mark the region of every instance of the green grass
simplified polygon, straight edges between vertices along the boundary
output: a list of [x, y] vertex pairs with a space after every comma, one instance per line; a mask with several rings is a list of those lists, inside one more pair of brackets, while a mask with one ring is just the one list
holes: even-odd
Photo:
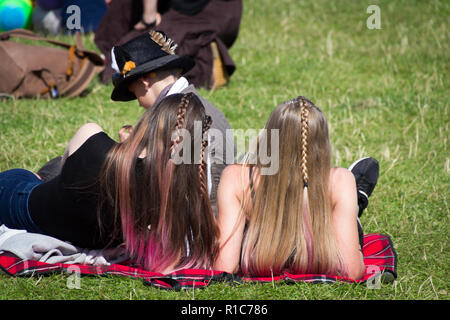
[[[0, 299], [383, 299], [448, 299], [449, 283], [449, 210], [447, 199], [450, 182], [450, 157], [447, 144], [449, 133], [449, 31], [448, 20], [450, 9], [449, 1], [354, 1], [246, 0], [239, 37], [230, 53], [238, 67], [228, 87], [215, 91], [199, 90], [203, 95], [223, 111], [234, 128], [261, 128], [276, 105], [285, 100], [301, 95], [306, 96], [322, 109], [328, 117], [333, 145], [333, 165], [346, 167], [359, 157], [369, 155], [380, 160], [380, 179], [362, 220], [365, 231], [390, 234], [398, 255], [398, 278], [393, 284], [384, 284], [378, 289], [340, 283], [330, 285], [296, 284], [246, 284], [234, 286], [219, 283], [205, 289], [172, 292], [146, 287], [138, 280], [113, 277], [82, 277], [80, 290], [67, 288], [68, 274], [39, 277], [15, 278], [0, 274]], [[113, 103], [109, 98], [112, 87], [102, 85], [95, 79], [89, 87], [89, 94], [82, 99], [0, 101], [0, 171], [16, 167], [38, 170], [45, 162], [63, 152], [66, 144], [79, 126], [89, 121], [97, 122], [115, 138], [121, 125], [134, 123], [142, 113], [136, 102]], [[371, 30], [366, 27], [367, 7], [375, 3], [381, 8], [381, 30]], [[89, 48], [95, 49], [90, 35], [85, 40]]]

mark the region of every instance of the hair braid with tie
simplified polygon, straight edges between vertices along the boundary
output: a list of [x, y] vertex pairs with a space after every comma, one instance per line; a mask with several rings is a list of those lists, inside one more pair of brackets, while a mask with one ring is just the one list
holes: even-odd
[[206, 171], [205, 154], [205, 150], [208, 145], [208, 131], [210, 128], [212, 123], [212, 119], [209, 115], [205, 115], [202, 121], [202, 139], [201, 146], [200, 161], [198, 167], [199, 181], [200, 179], [201, 190], [203, 195], [207, 195], [207, 186]]
[[175, 152], [176, 148], [182, 141], [182, 136], [180, 130], [184, 127], [186, 111], [191, 99], [193, 94], [191, 93], [186, 93], [182, 98], [177, 111], [176, 120], [176, 126], [175, 128], [176, 132], [176, 136], [172, 143], [173, 143], [171, 147], [171, 153]]
[[308, 125], [309, 107], [309, 103], [302, 97], [298, 97], [297, 99], [299, 103], [300, 107], [301, 125], [301, 139], [302, 143], [301, 158], [301, 168], [303, 177], [304, 187], [308, 187], [308, 175], [307, 164], [308, 142], [308, 133], [309, 129]]
[[182, 98], [179, 107], [177, 111], [177, 119], [176, 128], [177, 130], [181, 129], [184, 125], [185, 119], [185, 115], [187, 107], [189, 104], [193, 94], [191, 93], [186, 93]]

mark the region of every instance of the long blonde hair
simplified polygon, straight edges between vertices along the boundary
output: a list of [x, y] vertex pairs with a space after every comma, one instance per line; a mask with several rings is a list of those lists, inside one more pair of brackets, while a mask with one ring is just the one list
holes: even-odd
[[[253, 199], [244, 209], [248, 219], [247, 229], [243, 241], [241, 257], [241, 269], [244, 274], [271, 275], [286, 271], [300, 273], [318, 273], [335, 274], [344, 272], [331, 220], [331, 204], [329, 183], [331, 155], [327, 121], [323, 113], [310, 101], [302, 97], [282, 103], [272, 112], [265, 127], [267, 135], [261, 137], [257, 144], [261, 146], [263, 138], [271, 153], [277, 151], [270, 145], [272, 129], [279, 129], [279, 170], [273, 175], [259, 175]], [[258, 173], [263, 166], [258, 160], [254, 171]], [[250, 192], [246, 192], [246, 199], [250, 198]]]

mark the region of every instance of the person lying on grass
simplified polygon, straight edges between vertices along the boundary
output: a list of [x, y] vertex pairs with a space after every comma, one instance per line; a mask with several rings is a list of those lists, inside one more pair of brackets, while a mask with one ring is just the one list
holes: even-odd
[[[235, 154], [234, 137], [226, 132], [231, 130], [231, 126], [222, 112], [199, 94], [191, 84], [182, 75], [190, 70], [194, 65], [194, 61], [189, 57], [176, 55], [175, 50], [177, 46], [172, 40], [160, 32], [151, 31], [135, 38], [122, 45], [112, 48], [112, 64], [116, 72], [113, 76], [114, 88], [111, 95], [112, 101], [126, 101], [137, 100], [140, 106], [146, 109], [153, 107], [166, 96], [177, 93], [193, 93], [197, 97], [212, 120], [212, 129], [221, 133], [222, 139], [217, 138], [211, 139], [208, 157], [210, 163], [207, 167], [207, 174], [210, 178], [209, 194], [213, 211], [217, 215], [217, 190], [221, 174], [226, 166], [227, 150], [232, 152], [231, 159]], [[59, 173], [61, 167], [60, 162], [61, 156], [51, 160], [37, 172], [46, 181], [51, 179]], [[119, 131], [119, 137], [121, 141], [127, 138], [133, 129], [131, 125], [125, 125]]]
[[[66, 241], [83, 248], [100, 249], [125, 243], [126, 250], [135, 261], [148, 270], [165, 273], [184, 268], [211, 268], [218, 252], [218, 230], [208, 197], [206, 176], [205, 151], [207, 144], [206, 138], [211, 122], [200, 100], [192, 93], [170, 95], [145, 112], [126, 141], [118, 143], [109, 137], [97, 124], [89, 123], [80, 128], [69, 143], [64, 157], [61, 173], [52, 180], [45, 182], [32, 172], [22, 169], [13, 169], [0, 173], [0, 224], [13, 229], [24, 229], [30, 232], [44, 234]], [[185, 158], [184, 152], [190, 153], [188, 161], [176, 165], [174, 160], [181, 147]], [[200, 137], [194, 135], [195, 120], [199, 123], [202, 129]], [[191, 135], [179, 135], [184, 131]]]
[[[329, 135], [327, 122], [323, 112], [305, 97], [284, 102], [275, 109], [270, 116], [265, 127], [266, 135], [259, 135], [258, 146], [266, 145], [271, 152], [279, 152], [279, 166], [276, 174], [262, 174], [264, 166], [259, 154], [255, 159], [247, 158], [243, 165], [236, 164], [227, 167], [222, 174], [218, 193], [219, 213], [218, 222], [220, 233], [220, 252], [213, 268], [233, 273], [239, 272], [248, 275], [271, 276], [287, 271], [292, 273], [342, 275], [356, 280], [362, 277], [365, 269], [361, 250], [362, 240], [362, 229], [358, 218], [367, 205], [368, 199], [377, 182], [379, 169], [378, 162], [372, 158], [364, 158], [354, 163], [349, 170], [342, 168], [331, 168]], [[279, 150], [273, 143], [271, 137], [272, 129], [277, 129], [279, 137]]]

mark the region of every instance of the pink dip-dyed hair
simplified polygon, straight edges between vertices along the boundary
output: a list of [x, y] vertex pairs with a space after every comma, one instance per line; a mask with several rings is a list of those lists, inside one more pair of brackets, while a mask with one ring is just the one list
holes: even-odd
[[[175, 94], [167, 97], [158, 104], [146, 111], [127, 140], [116, 145], [109, 153], [105, 163], [101, 183], [105, 199], [113, 208], [126, 248], [131, 256], [148, 270], [159, 272], [167, 272], [184, 268], [211, 268], [218, 252], [218, 229], [209, 201], [206, 185], [205, 165], [203, 159], [199, 164], [195, 164], [194, 143], [202, 143], [200, 159], [204, 158], [205, 140], [197, 141], [194, 136], [194, 121], [203, 121], [203, 135], [207, 131], [211, 123], [205, 113], [204, 108], [198, 98], [191, 94]], [[172, 132], [181, 129], [187, 130], [191, 137], [191, 163], [175, 165], [171, 158], [174, 145], [184, 144], [181, 139], [172, 140]]]

